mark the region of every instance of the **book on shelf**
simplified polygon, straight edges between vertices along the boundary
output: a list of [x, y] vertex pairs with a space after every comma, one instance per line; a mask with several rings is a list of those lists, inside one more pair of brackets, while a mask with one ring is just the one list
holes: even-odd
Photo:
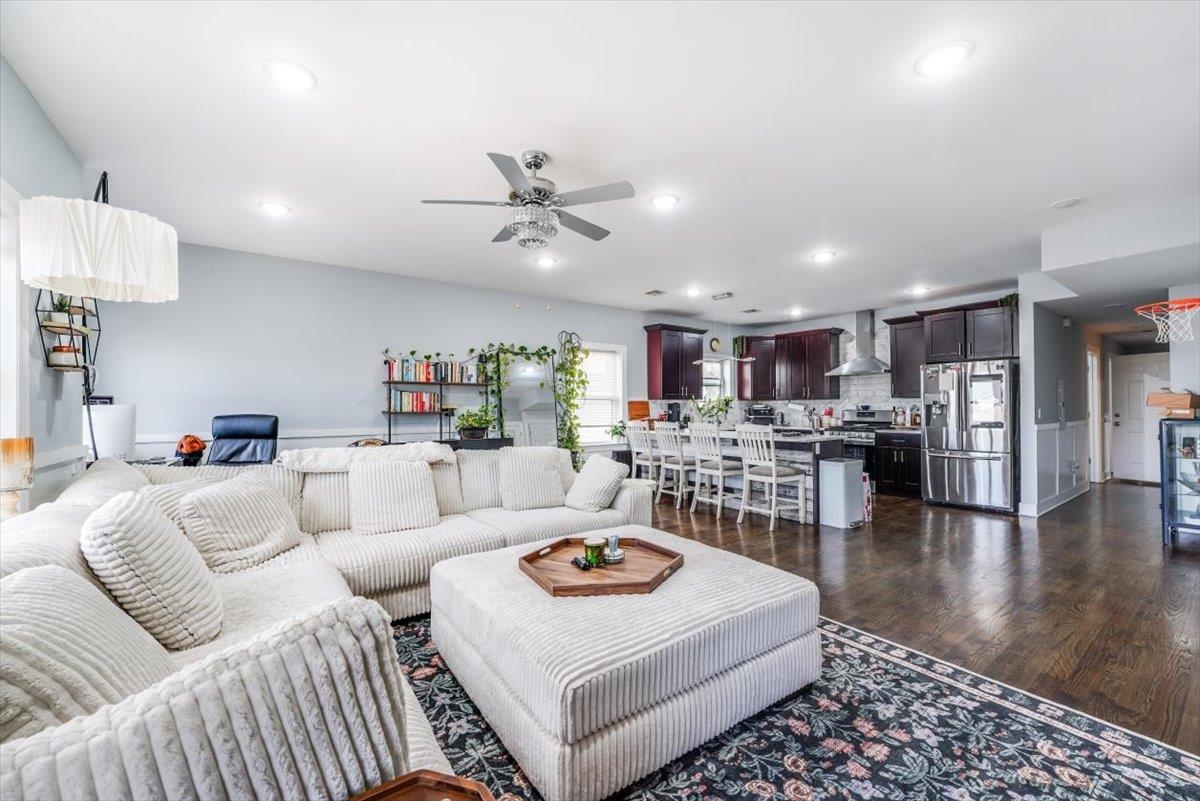
[[461, 383], [470, 384], [481, 383], [477, 364], [473, 362], [418, 360], [406, 357], [401, 357], [385, 360], [387, 381], [422, 383]]
[[397, 389], [392, 389], [389, 394], [389, 412], [414, 413], [437, 413], [442, 411], [440, 392], [416, 392]]

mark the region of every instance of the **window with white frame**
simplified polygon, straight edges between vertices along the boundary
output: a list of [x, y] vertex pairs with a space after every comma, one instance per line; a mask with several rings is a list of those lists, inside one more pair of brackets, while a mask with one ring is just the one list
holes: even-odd
[[625, 352], [624, 346], [583, 343], [588, 355], [583, 362], [583, 370], [589, 381], [579, 409], [580, 429], [580, 440], [584, 445], [611, 442], [608, 430], [623, 418], [624, 394]]
[[702, 400], [715, 399], [724, 396], [733, 394], [732, 366], [733, 362], [726, 360], [715, 361], [707, 360], [702, 363]]

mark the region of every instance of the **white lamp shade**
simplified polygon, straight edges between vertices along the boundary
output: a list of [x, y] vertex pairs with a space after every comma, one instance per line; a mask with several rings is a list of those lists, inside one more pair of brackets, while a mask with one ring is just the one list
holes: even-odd
[[162, 302], [178, 299], [178, 244], [175, 228], [149, 215], [89, 200], [39, 196], [20, 201], [19, 210], [19, 242], [22, 279], [27, 285], [69, 295], [121, 302]]
[[[122, 404], [105, 405], [97, 404], [91, 406], [92, 419], [97, 452], [94, 457], [130, 459], [135, 455], [136, 405]], [[85, 435], [85, 445], [90, 446], [90, 442], [86, 442], [88, 426], [87, 416], [88, 408], [82, 410]]]

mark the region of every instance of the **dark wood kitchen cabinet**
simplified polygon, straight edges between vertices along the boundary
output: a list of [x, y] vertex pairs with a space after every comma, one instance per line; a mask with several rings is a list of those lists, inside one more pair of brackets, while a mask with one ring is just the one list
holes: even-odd
[[982, 359], [1009, 358], [1017, 355], [1014, 346], [1014, 317], [1012, 307], [1000, 307], [967, 309], [966, 324], [967, 359]]
[[922, 450], [918, 447], [884, 445], [875, 447], [875, 469], [873, 474], [877, 492], [921, 497], [922, 492]]
[[643, 327], [647, 334], [647, 376], [648, 398], [654, 400], [685, 400], [702, 395], [702, 365], [694, 363], [703, 357], [703, 337], [707, 330], [664, 324], [655, 324]]
[[774, 400], [776, 396], [775, 377], [775, 361], [776, 345], [774, 337], [764, 336], [748, 336], [746, 340], [746, 351], [744, 355], [753, 358], [753, 362], [739, 362], [738, 367], [738, 396], [740, 400], [749, 401]]
[[957, 361], [966, 358], [966, 310], [959, 309], [930, 314], [924, 317], [924, 339], [926, 360], [930, 363]]
[[840, 339], [841, 329], [830, 328], [780, 334], [775, 337], [775, 382], [776, 398], [783, 400], [808, 400], [831, 399], [840, 397], [840, 377], [826, 377], [825, 373], [840, 363]]
[[890, 337], [890, 359], [892, 396], [896, 398], [916, 398], [921, 396], [921, 367], [925, 362], [924, 322], [920, 317], [914, 316], [884, 320], [889, 327]]

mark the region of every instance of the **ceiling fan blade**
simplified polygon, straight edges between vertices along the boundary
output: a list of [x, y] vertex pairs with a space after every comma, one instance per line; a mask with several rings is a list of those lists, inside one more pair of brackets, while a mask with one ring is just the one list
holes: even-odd
[[514, 189], [520, 194], [528, 197], [533, 195], [533, 190], [528, 180], [517, 161], [513, 157], [502, 154], [489, 152], [487, 155], [503, 175], [510, 185]]
[[556, 211], [563, 226], [594, 240], [598, 241], [603, 239], [611, 233], [610, 231], [580, 218], [565, 211]]
[[495, 243], [505, 242], [511, 239], [514, 235], [507, 225], [501, 229], [491, 241]]
[[634, 187], [627, 181], [623, 181], [606, 185], [593, 187], [558, 194], [551, 200], [554, 206], [572, 206], [614, 200], [631, 198], [635, 196]]
[[509, 206], [514, 205], [507, 202], [489, 201], [445, 200], [427, 199], [420, 202], [430, 204], [470, 205], [479, 206]]

